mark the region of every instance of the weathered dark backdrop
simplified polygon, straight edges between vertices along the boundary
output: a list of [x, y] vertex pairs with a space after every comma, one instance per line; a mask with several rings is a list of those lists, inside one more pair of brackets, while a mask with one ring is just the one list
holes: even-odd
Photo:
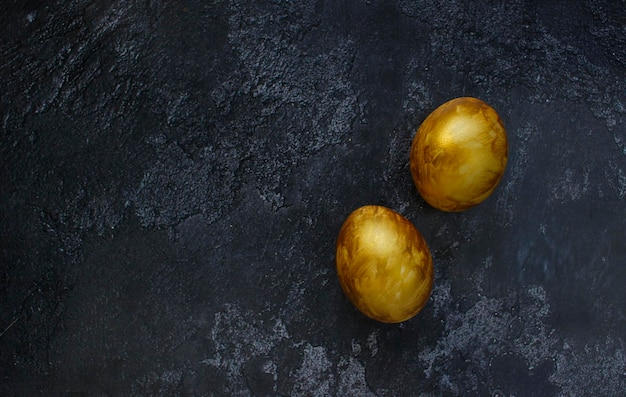
[[[40, 1], [4, 0], [0, 5], [0, 394], [4, 396], [56, 395], [66, 393], [91, 396], [144, 395], [182, 396], [469, 395], [622, 395], [626, 389], [626, 1], [583, 1], [203, 1]], [[433, 251], [437, 276], [431, 301], [417, 317], [401, 325], [383, 325], [362, 317], [343, 296], [334, 271], [334, 242], [342, 222], [351, 211], [364, 204], [382, 204], [401, 212], [421, 230]], [[508, 130], [510, 147], [509, 168], [495, 194], [477, 208], [458, 214], [441, 213], [426, 205], [412, 185], [408, 164], [409, 143], [422, 120], [442, 102], [463, 95], [480, 97], [498, 110]]]

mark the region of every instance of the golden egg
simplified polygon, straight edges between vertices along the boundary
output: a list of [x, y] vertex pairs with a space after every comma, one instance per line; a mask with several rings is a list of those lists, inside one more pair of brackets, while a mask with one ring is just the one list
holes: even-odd
[[426, 305], [432, 290], [434, 272], [431, 253], [422, 235], [406, 218], [386, 207], [371, 205], [359, 208], [350, 214], [341, 228], [336, 244], [336, 265], [339, 281], [345, 293], [350, 300], [362, 313], [371, 318], [385, 323], [398, 323], [409, 319], [414, 316]]
[[504, 174], [508, 157], [508, 147], [506, 131], [500, 118], [496, 111], [482, 100], [469, 97], [462, 97], [446, 102], [431, 113], [424, 121], [416, 133], [412, 144], [410, 156], [410, 168], [414, 182], [420, 194], [431, 206], [446, 211], [461, 211], [472, 207], [484, 201], [495, 189]]

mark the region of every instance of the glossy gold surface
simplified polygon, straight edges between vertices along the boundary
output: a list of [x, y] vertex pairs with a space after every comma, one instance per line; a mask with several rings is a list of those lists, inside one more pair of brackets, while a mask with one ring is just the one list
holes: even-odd
[[433, 263], [429, 248], [421, 234], [408, 220], [392, 210], [381, 206], [364, 206], [351, 213], [342, 226], [337, 240], [336, 253], [336, 264], [339, 281], [344, 291], [353, 304], [363, 313], [371, 318], [382, 322], [393, 323], [405, 321], [416, 315], [426, 304], [431, 293], [433, 282]]
[[463, 97], [446, 102], [430, 114], [424, 121], [418, 130], [412, 144], [410, 156], [410, 166], [413, 180], [420, 194], [431, 206], [446, 211], [461, 211], [472, 207], [484, 201], [495, 189], [505, 172], [508, 156], [508, 146], [505, 128], [496, 111], [480, 99]]

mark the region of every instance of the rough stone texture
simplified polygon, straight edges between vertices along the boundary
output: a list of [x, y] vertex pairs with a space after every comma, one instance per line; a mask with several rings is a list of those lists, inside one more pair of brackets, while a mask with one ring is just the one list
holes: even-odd
[[[592, 395], [617, 396], [626, 391], [626, 269], [626, 2], [593, 0], [574, 2], [400, 1], [94, 1], [86, 0], [42, 2], [7, 0], [0, 5], [0, 394], [4, 396], [43, 395], [218, 396]], [[381, 203], [403, 213], [423, 232], [433, 252], [437, 274], [431, 302], [416, 318], [400, 325], [383, 325], [362, 317], [343, 296], [334, 272], [334, 240], [344, 218], [358, 206]], [[441, 213], [427, 206], [413, 187], [408, 167], [409, 144], [420, 122], [440, 103], [463, 94], [482, 98], [498, 110], [508, 130], [510, 147], [509, 168], [495, 194], [480, 206], [459, 214]]]

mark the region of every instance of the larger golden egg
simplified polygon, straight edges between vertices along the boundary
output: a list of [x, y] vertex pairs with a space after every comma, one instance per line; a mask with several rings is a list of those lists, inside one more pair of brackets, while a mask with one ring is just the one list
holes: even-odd
[[387, 323], [398, 323], [409, 319], [414, 316], [426, 305], [432, 290], [434, 272], [431, 253], [422, 235], [406, 218], [386, 207], [371, 205], [359, 208], [350, 214], [341, 228], [336, 244], [336, 266], [339, 280], [342, 288], [349, 299], [360, 311], [370, 318]]
[[422, 197], [433, 207], [446, 211], [461, 211], [479, 204], [492, 194], [504, 174], [508, 157], [508, 147], [506, 131], [500, 117], [494, 109], [480, 99], [468, 97], [462, 97], [446, 102], [431, 113], [420, 126], [413, 140], [410, 156], [410, 167], [414, 183]]

